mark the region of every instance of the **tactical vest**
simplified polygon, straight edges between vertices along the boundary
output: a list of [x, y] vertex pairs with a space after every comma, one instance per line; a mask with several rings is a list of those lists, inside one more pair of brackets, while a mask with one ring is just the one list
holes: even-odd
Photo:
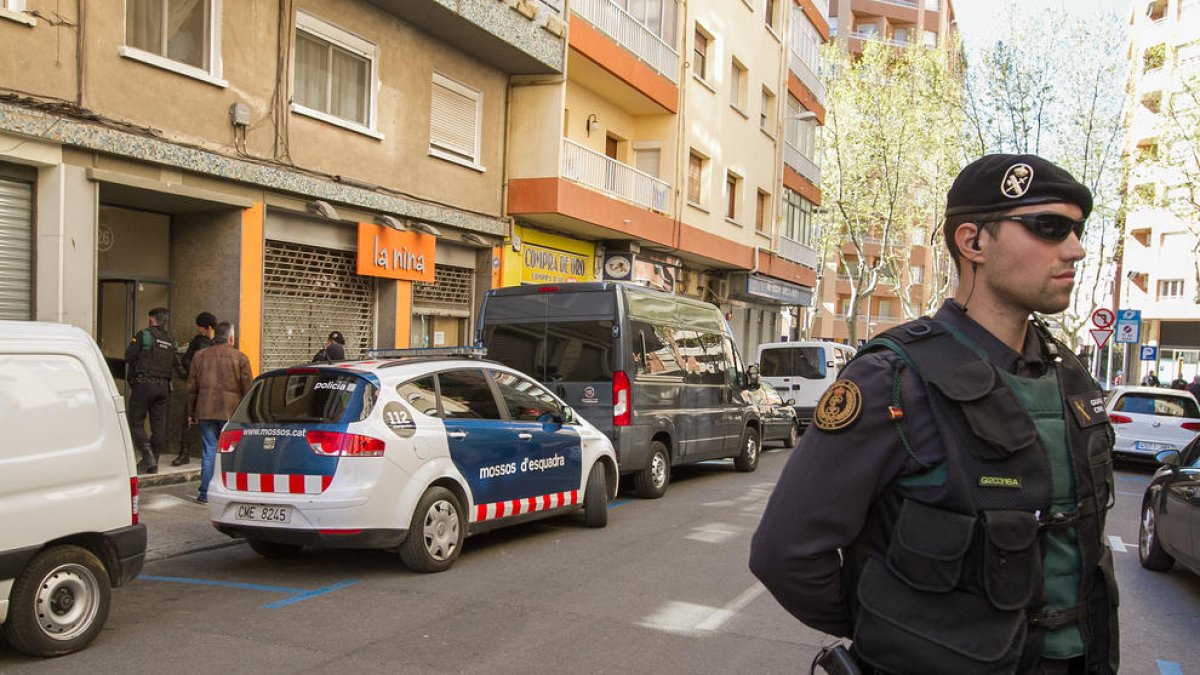
[[152, 326], [139, 331], [137, 338], [140, 348], [133, 364], [130, 376], [131, 381], [138, 378], [153, 378], [170, 379], [174, 370], [175, 358], [175, 349], [170, 337], [162, 327]]
[[[887, 331], [859, 353], [888, 348], [897, 354], [898, 368], [909, 367], [922, 379], [945, 452], [944, 462], [892, 484], [873, 508], [862, 537], [846, 552], [855, 608], [854, 651], [870, 665], [890, 673], [1018, 673], [1030, 671], [1039, 658], [1081, 646], [1089, 673], [1116, 673], [1118, 663], [1117, 596], [1110, 549], [1102, 543], [1105, 516], [1112, 496], [1111, 429], [1104, 411], [1102, 394], [1076, 357], [1045, 333], [1041, 338], [1050, 362], [1047, 377], [1057, 380], [1059, 414], [1051, 404], [1032, 414], [1014, 387], [1044, 387], [1045, 382], [1022, 382], [997, 368], [940, 322], [922, 319]], [[1043, 563], [1066, 572], [1053, 588], [1043, 573]], [[901, 405], [895, 400], [896, 424], [904, 444]], [[1049, 452], [1044, 437], [1057, 445], [1057, 453]], [[1076, 589], [1062, 587], [1062, 579], [1067, 579]]]

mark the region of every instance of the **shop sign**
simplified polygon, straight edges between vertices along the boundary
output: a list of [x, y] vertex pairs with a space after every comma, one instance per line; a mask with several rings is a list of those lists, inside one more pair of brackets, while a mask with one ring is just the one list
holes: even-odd
[[358, 223], [356, 269], [359, 275], [433, 283], [435, 271], [436, 236], [410, 231], [399, 231], [388, 227], [367, 223]]
[[[745, 284], [743, 288], [735, 288], [735, 294], [753, 300], [770, 300], [786, 305], [811, 306], [814, 292], [810, 288], [765, 276], [752, 274], [744, 274], [744, 280]], [[742, 275], [734, 275], [735, 285]]]
[[522, 265], [521, 282], [528, 283], [586, 282], [592, 280], [587, 273], [588, 256], [534, 245], [527, 241], [523, 244], [521, 253]]

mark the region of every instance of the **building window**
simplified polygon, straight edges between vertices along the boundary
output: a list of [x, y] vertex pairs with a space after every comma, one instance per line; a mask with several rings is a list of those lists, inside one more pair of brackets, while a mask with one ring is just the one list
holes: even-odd
[[923, 30], [923, 43], [926, 48], [934, 48], [937, 46], [938, 38], [938, 32], [931, 30]]
[[694, 75], [702, 79], [707, 79], [707, 62], [709, 50], [709, 42], [710, 38], [697, 27], [694, 36], [693, 71]]
[[1167, 280], [1158, 280], [1158, 300], [1178, 299], [1183, 297], [1184, 285], [1183, 279], [1171, 279]]
[[293, 110], [325, 121], [359, 130], [374, 130], [374, 109], [375, 73], [378, 49], [376, 45], [306, 13], [297, 12], [294, 76]]
[[893, 29], [892, 39], [898, 42], [908, 43], [913, 33], [911, 27], [898, 27]]
[[746, 93], [748, 77], [746, 68], [734, 58], [731, 64], [730, 91], [730, 104], [735, 108], [739, 110], [743, 110], [745, 106]]
[[925, 0], [925, 9], [928, 11], [936, 12], [940, 10], [940, 0]]
[[858, 22], [856, 25], [856, 34], [863, 37], [874, 38], [878, 38], [880, 34], [880, 24], [876, 21], [871, 21], [867, 22]]
[[480, 169], [482, 93], [434, 72], [432, 83], [430, 138], [429, 154], [437, 157]]
[[[122, 55], [224, 86], [225, 82], [213, 81], [220, 76], [220, 0], [125, 0], [125, 44], [120, 51]], [[6, 2], [5, 8], [23, 7], [24, 1]]]
[[809, 246], [814, 247], [816, 240], [816, 229], [813, 220], [813, 204], [798, 193], [785, 187], [782, 201], [783, 217], [780, 234], [796, 242]]
[[789, 93], [787, 103], [787, 116], [785, 120], [785, 141], [800, 152], [804, 157], [816, 161], [816, 140], [818, 125], [815, 119], [806, 119], [802, 117], [806, 111], [798, 99]]
[[[790, 49], [814, 74], [819, 71], [819, 51], [823, 40], [817, 30], [804, 13], [803, 8], [793, 2], [789, 41]], [[832, 25], [834, 19], [830, 19]]]
[[766, 232], [767, 230], [769, 203], [770, 205], [770, 194], [764, 191], [758, 189], [756, 200], [755, 227], [758, 232]]
[[725, 215], [728, 220], [736, 220], [738, 213], [738, 194], [740, 190], [740, 178], [735, 174], [730, 171], [727, 175], [725, 183], [726, 193], [726, 210]]
[[703, 157], [694, 152], [689, 154], [687, 196], [689, 203], [697, 205], [701, 204], [702, 192], [702, 184], [703, 170], [705, 161]]
[[769, 90], [764, 87], [762, 93], [760, 116], [760, 129], [770, 134], [773, 132], [772, 123], [775, 118], [775, 95]]
[[924, 266], [911, 266], [909, 270], [910, 282], [913, 284], [924, 284], [924, 274], [925, 270]]
[[775, 0], [764, 0], [764, 18], [765, 24], [769, 29], [774, 30], [776, 29], [776, 6], [777, 4]]

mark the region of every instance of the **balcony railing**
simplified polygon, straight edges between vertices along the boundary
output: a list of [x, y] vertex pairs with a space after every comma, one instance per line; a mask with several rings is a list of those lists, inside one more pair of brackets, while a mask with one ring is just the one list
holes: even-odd
[[879, 0], [886, 4], [891, 4], [915, 9], [918, 8], [920, 3], [915, 0]]
[[627, 12], [611, 0], [572, 0], [570, 5], [572, 10], [674, 83], [678, 81], [678, 54], [670, 45]]
[[785, 143], [784, 152], [785, 163], [810, 181], [815, 185], [820, 185], [820, 170], [819, 166], [790, 143]]
[[670, 194], [670, 185], [665, 182], [624, 163], [615, 160], [564, 137], [562, 173], [565, 178], [655, 211], [666, 213]]
[[804, 84], [816, 97], [820, 101], [824, 101], [825, 86], [818, 75], [810, 68], [801, 55], [792, 50], [789, 50], [789, 64], [790, 68]]
[[852, 38], [875, 41], [894, 46], [901, 47], [906, 47], [911, 46], [911, 42], [898, 40], [882, 37], [878, 34], [873, 32], [855, 31], [851, 31], [849, 34]]

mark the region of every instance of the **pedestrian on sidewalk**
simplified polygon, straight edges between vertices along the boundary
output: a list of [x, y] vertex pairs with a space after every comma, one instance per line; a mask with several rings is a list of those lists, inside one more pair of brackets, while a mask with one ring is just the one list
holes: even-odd
[[[172, 339], [166, 328], [169, 320], [169, 311], [163, 307], [155, 307], [148, 312], [148, 326], [132, 336], [125, 353], [127, 368], [126, 380], [129, 392], [128, 418], [132, 439], [140, 457], [137, 468], [139, 474], [155, 474], [158, 470], [158, 459], [166, 445], [166, 427], [172, 374], [177, 364], [177, 356]], [[148, 416], [150, 433], [148, 438], [145, 425]]]
[[[186, 382], [190, 369], [191, 364], [197, 352], [211, 345], [215, 332], [216, 318], [211, 312], [203, 311], [195, 317], [195, 333], [185, 353], [179, 361], [176, 373]], [[176, 458], [171, 462], [171, 466], [181, 466], [190, 463], [190, 450], [199, 440], [199, 429], [194, 425], [185, 423], [180, 434], [179, 452]]]
[[1187, 387], [1187, 391], [1191, 393], [1196, 398], [1200, 401], [1200, 374], [1194, 376], [1192, 381]]
[[817, 402], [813, 423], [789, 458], [751, 543], [750, 568], [784, 607], [804, 623], [820, 631], [854, 639], [850, 652], [864, 672], [943, 674], [988, 672], [1109, 675], [1118, 669], [1117, 601], [1111, 555], [1104, 537], [1105, 515], [1112, 497], [1111, 434], [1099, 388], [1084, 365], [1035, 315], [1059, 313], [1069, 307], [1077, 263], [1086, 255], [1080, 239], [1093, 202], [1090, 190], [1061, 168], [1035, 155], [987, 155], [964, 168], [949, 189], [944, 227], [945, 243], [960, 275], [957, 291], [934, 315], [892, 328], [868, 343]]
[[199, 424], [202, 445], [200, 485], [197, 499], [198, 503], [207, 503], [208, 486], [213, 476], [218, 437], [224, 424], [233, 414], [241, 400], [249, 390], [253, 380], [249, 359], [234, 346], [235, 334], [234, 327], [228, 322], [220, 322], [215, 325], [213, 345], [196, 353], [190, 369], [187, 385], [188, 393], [187, 412], [189, 424]]
[[313, 358], [314, 363], [326, 362], [330, 363], [345, 360], [345, 353], [344, 349], [345, 341], [343, 334], [338, 331], [332, 331], [328, 337], [325, 346], [316, 353]]

